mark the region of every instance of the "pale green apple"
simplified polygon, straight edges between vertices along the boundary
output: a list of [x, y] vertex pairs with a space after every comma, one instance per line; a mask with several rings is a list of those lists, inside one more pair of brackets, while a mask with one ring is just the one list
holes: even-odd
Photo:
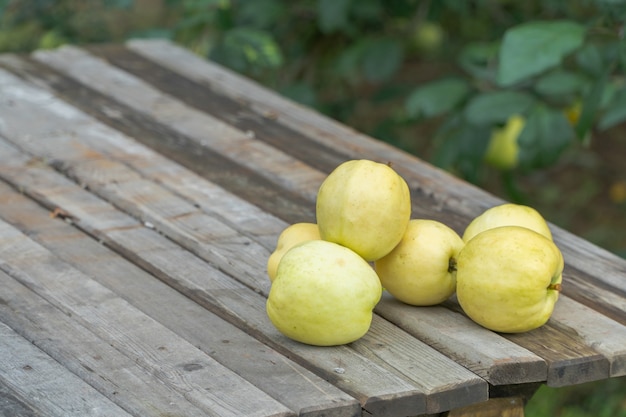
[[525, 332], [540, 327], [549, 320], [560, 292], [564, 264], [561, 252], [553, 242], [535, 231], [519, 226], [503, 226], [487, 230], [479, 234], [465, 244], [457, 259], [457, 298], [464, 312], [474, 321], [487, 328], [498, 332], [511, 333]]
[[416, 27], [410, 40], [412, 45], [419, 51], [423, 53], [433, 53], [440, 50], [445, 39], [445, 32], [440, 24], [432, 22], [424, 21]]
[[313, 223], [302, 222], [292, 224], [285, 228], [278, 237], [276, 248], [269, 257], [267, 263], [267, 272], [271, 282], [274, 280], [277, 272], [278, 265], [283, 255], [290, 249], [300, 243], [311, 240], [319, 240], [320, 236], [317, 224]]
[[464, 244], [463, 239], [452, 229], [439, 221], [424, 219], [414, 219], [409, 222], [407, 230], [402, 240], [389, 254], [375, 262], [375, 267], [384, 288], [397, 299], [408, 304], [420, 306], [425, 306], [438, 304], [444, 301], [454, 293], [456, 286], [456, 259]]
[[466, 243], [475, 236], [483, 231], [500, 226], [520, 226], [528, 228], [552, 240], [552, 235], [549, 227], [546, 221], [538, 211], [531, 207], [524, 205], [510, 203], [506, 203], [490, 208], [472, 220], [465, 230], [462, 238]]
[[401, 240], [410, 219], [411, 211], [410, 193], [406, 181], [388, 165], [368, 160], [351, 160], [341, 164], [327, 176], [321, 185], [317, 194], [316, 209], [317, 222], [322, 239], [340, 244], [351, 249], [368, 261], [375, 261], [390, 252]]
[[513, 114], [507, 121], [504, 127], [496, 129], [492, 132], [484, 158], [486, 163], [496, 168], [504, 171], [513, 169], [518, 165], [519, 159], [520, 147], [518, 143], [518, 139], [525, 125], [525, 119], [522, 115]]
[[374, 308], [382, 294], [381, 283], [375, 271], [366, 261], [352, 250], [337, 244], [321, 240], [313, 240], [299, 244], [286, 252], [279, 263], [276, 277], [272, 284], [266, 306], [269, 319], [280, 332], [290, 338], [303, 343], [321, 346], [341, 345], [355, 341], [364, 335], [370, 328]]

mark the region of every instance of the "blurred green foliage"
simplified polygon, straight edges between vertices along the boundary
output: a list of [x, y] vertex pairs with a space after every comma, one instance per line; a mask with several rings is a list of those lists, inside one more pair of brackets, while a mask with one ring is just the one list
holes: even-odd
[[626, 399], [624, 395], [626, 384], [626, 376], [607, 380], [582, 384], [566, 388], [551, 388], [543, 385], [533, 397], [525, 409], [525, 414], [530, 417], [626, 417]]

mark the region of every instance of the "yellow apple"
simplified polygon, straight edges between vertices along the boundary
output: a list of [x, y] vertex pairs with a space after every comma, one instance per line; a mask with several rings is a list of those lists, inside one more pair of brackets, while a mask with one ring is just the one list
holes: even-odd
[[567, 107], [563, 111], [565, 116], [570, 124], [570, 125], [575, 126], [577, 125], [579, 120], [580, 120], [580, 116], [582, 112], [582, 100], [579, 98], [577, 98]]
[[275, 278], [278, 265], [283, 255], [294, 246], [300, 243], [311, 240], [319, 240], [320, 236], [318, 228], [315, 223], [309, 223], [303, 222], [301, 223], [296, 223], [289, 226], [282, 231], [278, 238], [276, 247], [273, 253], [269, 256], [267, 264], [267, 272], [271, 282], [275, 279]]
[[457, 298], [464, 312], [473, 320], [484, 327], [498, 332], [511, 333], [525, 332], [541, 326], [547, 322], [552, 313], [560, 292], [564, 264], [561, 252], [553, 242], [535, 231], [519, 226], [503, 226], [484, 231], [466, 243], [457, 259]]
[[405, 234], [401, 241], [389, 254], [375, 262], [375, 267], [384, 288], [397, 299], [408, 304], [420, 306], [425, 306], [438, 304], [444, 301], [454, 293], [456, 286], [456, 259], [464, 244], [463, 240], [456, 232], [446, 225], [437, 221], [425, 219], [413, 219], [409, 223]]
[[414, 31], [410, 40], [412, 45], [420, 52], [433, 53], [440, 50], [445, 39], [445, 32], [442, 27], [442, 26], [437, 23], [425, 21], [418, 25]]
[[368, 261], [374, 261], [389, 253], [399, 242], [404, 234], [411, 216], [411, 206], [409, 189], [406, 181], [388, 165], [368, 160], [351, 160], [341, 164], [324, 180], [319, 189], [316, 204], [316, 216], [321, 238], [348, 247]]
[[485, 155], [485, 162], [492, 166], [501, 170], [509, 170], [517, 167], [519, 156], [519, 149], [518, 138], [525, 125], [525, 118], [519, 115], [512, 115], [507, 122], [502, 128], [496, 129], [492, 132]]
[[382, 289], [378, 276], [370, 265], [362, 258], [350, 249], [334, 243], [321, 240], [314, 240], [299, 244], [286, 252], [279, 264], [277, 274], [270, 290], [266, 306], [269, 319], [280, 332], [290, 338], [303, 343], [320, 346], [340, 345], [355, 341], [364, 335], [370, 328], [374, 308], [382, 294]]
[[539, 233], [552, 241], [552, 235], [549, 227], [546, 221], [538, 211], [531, 207], [523, 205], [510, 203], [505, 203], [491, 208], [485, 211], [480, 215], [473, 219], [466, 228], [463, 235], [463, 240], [467, 242], [481, 232], [495, 227], [512, 225], [525, 227]]

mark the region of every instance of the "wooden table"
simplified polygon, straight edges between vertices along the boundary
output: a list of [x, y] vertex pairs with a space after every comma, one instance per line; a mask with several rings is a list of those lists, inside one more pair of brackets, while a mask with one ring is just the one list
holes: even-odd
[[294, 343], [277, 332], [266, 317], [265, 300], [270, 286], [265, 267], [278, 235], [290, 222], [315, 221], [315, 194], [324, 177], [344, 160], [362, 158], [388, 162], [409, 182], [413, 201], [413, 217], [440, 220], [461, 232], [471, 219], [500, 200], [401, 151], [317, 114], [168, 42], [139, 40], [116, 46], [70, 47], [23, 56], [2, 55], [0, 64], [0, 414], [15, 416], [359, 416], [408, 416], [448, 412], [452, 415], [522, 415], [522, 400], [542, 383], [557, 387], [626, 375], [626, 261], [556, 227], [552, 230], [566, 261], [562, 296], [548, 325], [520, 335], [497, 334], [480, 327], [464, 316], [454, 300], [432, 308], [408, 307], [384, 295], [367, 336], [349, 345], [323, 348]]

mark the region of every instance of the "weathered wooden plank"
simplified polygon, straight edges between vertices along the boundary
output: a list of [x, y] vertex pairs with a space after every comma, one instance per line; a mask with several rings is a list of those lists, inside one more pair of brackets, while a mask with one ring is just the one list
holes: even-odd
[[[626, 326], [626, 291], [608, 284], [595, 280], [582, 270], [567, 263], [563, 273], [563, 293], [568, 296], [591, 308], [600, 312], [618, 322]], [[600, 261], [598, 265], [597, 274], [607, 273], [607, 276], [612, 276], [618, 279], [618, 275], [614, 275], [614, 271], [609, 272]], [[602, 257], [595, 258], [593, 251], [583, 254], [577, 254], [577, 258], [584, 258], [596, 260]], [[621, 278], [622, 282], [626, 282], [626, 269], [622, 274]], [[622, 259], [616, 261], [616, 266], [621, 266]], [[595, 262], [588, 261], [590, 264]]]
[[26, 404], [26, 399], [23, 400], [18, 398], [14, 392], [2, 383], [0, 383], [0, 416], [5, 417], [39, 417], [41, 414]]
[[[80, 141], [69, 140], [65, 149], [66, 157], [81, 160], [108, 156], [126, 165], [130, 166], [144, 177], [164, 186], [170, 191], [182, 196], [197, 208], [222, 221], [233, 228], [237, 228], [239, 233], [256, 240], [270, 251], [275, 247], [277, 234], [288, 224], [202, 177], [146, 147], [133, 141], [116, 131], [99, 132], [96, 125], [89, 131], [97, 134], [81, 134]], [[57, 119], [47, 126], [53, 130], [56, 125]], [[83, 122], [79, 119], [73, 119], [72, 123], [79, 124]], [[44, 120], [47, 115], [41, 114]]]
[[466, 370], [455, 369], [450, 367], [447, 362], [441, 360], [441, 354], [437, 351], [429, 348], [407, 333], [400, 331], [387, 320], [374, 316], [370, 330], [364, 337], [352, 343], [352, 347], [364, 356], [373, 360], [380, 359], [392, 369], [396, 370], [421, 386], [426, 394], [426, 413], [435, 413], [456, 408], [468, 403], [475, 403], [479, 397], [487, 398], [486, 391], [480, 391], [487, 389], [486, 384], [481, 384], [478, 378], [468, 378]]
[[[564, 296], [559, 300], [552, 318], [546, 327], [552, 327], [552, 331], [538, 330], [528, 334], [506, 337], [509, 341], [504, 341], [502, 337], [475, 324], [461, 313], [458, 305], [452, 306], [458, 313], [439, 307], [420, 309], [399, 303], [386, 294], [377, 309], [396, 324], [467, 366], [494, 385], [512, 384], [514, 380], [532, 382], [542, 375], [549, 385], [560, 386], [613, 376], [621, 376], [623, 372], [626, 327]], [[546, 368], [536, 363], [540, 356], [548, 362], [547, 379], [545, 375]], [[588, 357], [586, 362], [575, 363], [584, 351]], [[471, 346], [480, 346], [479, 351]]]
[[[530, 370], [527, 372], [521, 372], [516, 375], [510, 372], [505, 372], [500, 375], [505, 375], [514, 376], [519, 379], [511, 382], [518, 382], [520, 378], [522, 383], [528, 381], [524, 378], [529, 378], [528, 374], [534, 376], [531, 378], [536, 378], [536, 374], [533, 374], [534, 371]], [[60, 143], [56, 143], [52, 140], [47, 140], [46, 143], [50, 148], [50, 152], [54, 152], [55, 150], [62, 149], [66, 149], [67, 147]], [[499, 367], [505, 369], [509, 364], [500, 360], [503, 359], [498, 357], [491, 362], [498, 363]], [[85, 179], [85, 175], [79, 175], [79, 181], [84, 181], [89, 184], [93, 189], [97, 189], [97, 185], [90, 181]], [[95, 175], [96, 179], [100, 177], [108, 176], [109, 179], [112, 179], [110, 171], [112, 171], [110, 168], [108, 174]], [[70, 171], [75, 170], [71, 162], [64, 159], [65, 165], [70, 165]], [[123, 182], [122, 178], [114, 180], [115, 187], [116, 187]], [[52, 158], [64, 158], [64, 155], [57, 155], [58, 151], [57, 154], [52, 154]], [[130, 210], [140, 217], [144, 214], [137, 214], [137, 210], [133, 211], [132, 208], [126, 207], [127, 210]], [[119, 201], [115, 198], [119, 198], [119, 196], [117, 197], [107, 194], [107, 198], [111, 199], [112, 196], [115, 201]], [[155, 197], [152, 197], [158, 194], [153, 191], [148, 194], [153, 198]], [[593, 374], [589, 374], [588, 377], [595, 377], [598, 375]], [[193, 241], [193, 237], [191, 237], [189, 241]], [[116, 202], [118, 205], [123, 203]], [[93, 167], [93, 164], [89, 165]], [[258, 266], [261, 268], [264, 266]], [[263, 285], [262, 281], [260, 285]], [[63, 169], [67, 169], [67, 166], [66, 167]], [[85, 135], [82, 135], [83, 138]], [[193, 248], [193, 245], [190, 246]], [[432, 329], [435, 331], [437, 330]], [[109, 168], [111, 167], [106, 167]], [[123, 200], [126, 201], [128, 200]]]
[[[269, 115], [260, 115], [251, 111], [244, 101], [223, 95], [215, 95], [205, 89], [198, 89], [196, 82], [162, 66], [156, 66], [150, 61], [128, 49], [116, 45], [90, 46], [89, 51], [99, 56], [131, 74], [141, 74], [140, 78], [145, 82], [157, 85], [166, 93], [176, 97], [181, 89], [186, 92], [185, 102], [206, 114], [211, 114], [217, 119], [237, 128], [243, 132], [249, 132], [256, 138], [260, 139], [259, 143], [267, 143], [271, 145], [280, 145], [288, 142], [295, 146], [287, 148], [283, 146], [284, 152], [292, 156], [291, 160], [307, 161], [320, 171], [327, 172], [341, 162], [346, 159], [345, 155], [334, 146], [327, 146], [321, 153], [319, 144], [297, 130], [280, 124], [272, 123], [266, 123]], [[290, 168], [284, 173], [288, 175], [295, 175]], [[318, 153], [318, 158], [311, 159], [311, 153]], [[184, 113], [188, 114], [190, 110], [186, 109]], [[277, 153], [276, 146], [273, 153]]]
[[[304, 107], [296, 105], [288, 100], [247, 79], [198, 57], [186, 50], [166, 41], [133, 40], [128, 43], [128, 47], [137, 53], [204, 85], [210, 90], [244, 100], [250, 108], [260, 115], [273, 113], [275, 121], [302, 133], [326, 147], [340, 148], [349, 158], [362, 157], [388, 161], [405, 177], [416, 194], [435, 200], [441, 210], [465, 216], [466, 220], [446, 217], [447, 222], [457, 229], [464, 227], [470, 219], [491, 206], [502, 203], [500, 199], [458, 179], [384, 143], [366, 136]], [[622, 278], [626, 273], [626, 261], [552, 224], [555, 241], [562, 250], [568, 267], [581, 272], [569, 274], [576, 279], [576, 284], [595, 283], [595, 288], [604, 284], [608, 286], [601, 297], [592, 298], [593, 291], [583, 291], [576, 285], [564, 286], [564, 293], [594, 308], [601, 309], [606, 305], [623, 300], [626, 293], [626, 281]], [[622, 324], [626, 324], [626, 310], [621, 303], [618, 308], [603, 311]], [[437, 210], [433, 210], [430, 217], [437, 217]], [[285, 150], [288, 145], [277, 145], [273, 145]], [[609, 296], [617, 292], [620, 298]], [[591, 255], [594, 262], [588, 262]]]
[[400, 327], [464, 365], [494, 385], [521, 384], [547, 380], [547, 366], [544, 360], [535, 354], [476, 324], [464, 315], [440, 306], [424, 308], [407, 305], [396, 300], [386, 292], [376, 310]]
[[0, 384], [9, 387], [17, 396], [25, 401], [34, 409], [48, 416], [69, 417], [74, 416], [78, 417], [99, 416], [107, 417], [113, 415], [122, 417], [130, 415], [53, 359], [21, 336], [5, 324], [0, 322], [0, 338], [2, 342], [0, 346]]
[[0, 305], [0, 319], [64, 367], [134, 416], [158, 417], [164, 414], [190, 416], [205, 415], [205, 412], [192, 405], [183, 395], [167, 387], [151, 374], [122, 353], [33, 292], [0, 270], [3, 301]]
[[[610, 374], [610, 366], [609, 359], [595, 350], [589, 340], [582, 337], [571, 328], [558, 322], [557, 317], [552, 316], [547, 324], [528, 332], [515, 334], [502, 334], [502, 336], [539, 356], [545, 360], [548, 366], [547, 384], [555, 387], [578, 384], [586, 382], [608, 378]], [[462, 310], [454, 296], [443, 304], [461, 314]], [[579, 311], [571, 318], [570, 323], [582, 323], [590, 318], [584, 317], [584, 311]], [[612, 355], [619, 354], [622, 349], [618, 348]], [[598, 327], [603, 325], [599, 322]]]
[[587, 307], [567, 297], [563, 296], [559, 299], [552, 317], [552, 322], [555, 327], [567, 326], [565, 332], [584, 340], [586, 344], [604, 355], [610, 363], [610, 376], [615, 377], [626, 375], [626, 327]]
[[[389, 371], [376, 362], [366, 359], [348, 346], [325, 348], [304, 345], [287, 339], [272, 326], [265, 313], [265, 298], [211, 267], [196, 256], [136, 220], [134, 226], [117, 227], [105, 229], [98, 228], [100, 213], [107, 213], [108, 224], [114, 216], [120, 224], [132, 223], [133, 219], [76, 185], [72, 191], [71, 182], [42, 165], [24, 166], [30, 159], [0, 139], [0, 176], [50, 209], [61, 207], [65, 213], [70, 213], [75, 224], [113, 248], [121, 254], [208, 309], [236, 325], [271, 347], [316, 373], [359, 400], [362, 408], [373, 415], [398, 416], [423, 413], [426, 407], [425, 396], [421, 388], [395, 373]], [[63, 189], [62, 196], [54, 192]]]
[[549, 323], [532, 331], [532, 337], [527, 337], [523, 334], [512, 334], [504, 336], [510, 340], [530, 350], [545, 359], [548, 364], [548, 372], [547, 385], [556, 387], [573, 385], [591, 381], [605, 379], [610, 376], [610, 365], [608, 359], [588, 346], [583, 339], [573, 333], [569, 334], [561, 328], [556, 328]]
[[220, 364], [195, 347], [138, 310], [119, 297], [84, 274], [62, 261], [4, 221], [0, 221], [0, 269], [43, 297], [60, 309], [73, 317], [142, 366], [150, 370], [164, 383], [182, 393], [195, 405], [214, 415], [233, 416], [283, 416], [294, 415], [290, 410]]
[[333, 386], [205, 309], [89, 237], [66, 222], [51, 218], [48, 211], [3, 183], [0, 183], [0, 217], [11, 223], [65, 261], [70, 263], [124, 298], [138, 308], [249, 381], [295, 411], [300, 417], [319, 417], [331, 414], [338, 417], [360, 416], [361, 407], [355, 399], [340, 391]]
[[[197, 105], [208, 106], [212, 110], [219, 110], [219, 117], [215, 117], [209, 112], [185, 105], [168, 94], [185, 87], [180, 86], [190, 81], [183, 77], [167, 78], [172, 73], [160, 74], [158, 70], [149, 73], [157, 79], [168, 78], [167, 85], [172, 89], [163, 92], [152, 88], [147, 84], [150, 80], [140, 79], [109, 65], [103, 60], [96, 58], [77, 48], [65, 47], [52, 53], [38, 51], [34, 56], [45, 63], [64, 70], [84, 84], [91, 85], [99, 92], [114, 97], [117, 101], [145, 114], [156, 121], [171, 127], [187, 137], [195, 138], [196, 142], [208, 147], [256, 171], [258, 176], [265, 176], [271, 181], [287, 189], [297, 188], [308, 194], [323, 178], [321, 172], [313, 170], [300, 159], [294, 158], [256, 138], [256, 133], [260, 128], [255, 126], [263, 123], [253, 114], [245, 114], [246, 109], [234, 100], [226, 99], [220, 102], [211, 99], [196, 89], [196, 95], [191, 85], [185, 89], [192, 94], [186, 97]], [[140, 71], [142, 65], [149, 62], [123, 48], [104, 46], [91, 48], [117, 64], [127, 64], [127, 69], [132, 68]], [[307, 152], [306, 146], [296, 132], [272, 132], [267, 134], [268, 138], [282, 136], [298, 144], [292, 148]], [[96, 85], [91, 84], [91, 76], [82, 76], [94, 70], [101, 74], [101, 82]], [[329, 166], [335, 166], [342, 158], [332, 158]], [[63, 64], [68, 58], [75, 63], [70, 67]], [[333, 151], [329, 149], [324, 155]]]
[[[101, 94], [36, 62], [10, 55], [1, 55], [0, 65], [32, 81], [56, 89], [55, 93], [82, 108], [79, 112], [66, 104], [55, 106], [60, 113], [56, 116], [72, 118], [84, 111], [97, 118], [104, 120], [117, 130], [134, 137], [175, 161], [181, 162], [201, 175], [269, 212], [280, 213], [287, 222], [303, 221], [314, 218], [314, 211], [297, 202], [303, 198], [291, 192], [281, 188], [230, 158], [224, 156], [176, 131], [172, 127], [160, 124], [122, 104]], [[35, 100], [45, 104], [47, 94], [40, 92]], [[93, 134], [102, 133], [99, 129]], [[19, 119], [24, 120], [25, 114]]]
[[[3, 133], [17, 141], [24, 147], [36, 153], [38, 157], [54, 161], [55, 166], [76, 178], [79, 183], [92, 187], [119, 206], [177, 240], [185, 242], [208, 261], [224, 269], [253, 288], [267, 290], [270, 281], [259, 271], [264, 271], [269, 251], [258, 243], [243, 236], [234, 229], [205, 213], [192, 203], [181, 198], [150, 181], [145, 180], [123, 164], [111, 161], [89, 147], [89, 142], [102, 142], [119, 134], [113, 130], [57, 100], [37, 94], [37, 90], [26, 88], [33, 107], [28, 107], [27, 100], [23, 100], [19, 109], [5, 106]], [[20, 113], [24, 118], [24, 109], [34, 110], [38, 107], [40, 116], [37, 124], [29, 123], [33, 128], [27, 132], [20, 128]], [[242, 250], [249, 254], [248, 262], [232, 262]], [[70, 129], [66, 134], [60, 134], [59, 126], [61, 122]], [[23, 140], [25, 134], [38, 140]], [[45, 99], [46, 107], [36, 105]], [[63, 115], [64, 119], [58, 120], [59, 114]], [[21, 87], [14, 82], [14, 88]]]
[[[588, 338], [583, 337], [567, 325], [558, 322], [556, 314], [543, 326], [528, 332], [515, 334], [500, 334], [505, 338], [524, 348], [545, 360], [547, 364], [547, 385], [557, 387], [578, 384], [596, 380], [605, 379], [611, 376], [610, 365], [610, 358], [621, 356], [622, 347], [617, 346], [607, 357], [594, 349], [598, 334], [589, 334]], [[578, 323], [582, 326], [592, 317], [583, 317], [585, 312], [579, 310], [570, 319], [569, 324]], [[447, 307], [459, 313], [464, 314], [455, 296], [443, 303]], [[607, 324], [607, 331], [614, 329], [613, 325], [622, 326], [612, 321], [608, 323], [598, 323], [598, 327]]]
[[[250, 120], [237, 109], [230, 109], [222, 103], [216, 103], [206, 97], [197, 97], [196, 102], [219, 108], [225, 117], [221, 120], [185, 104], [163, 92], [153, 88], [143, 80], [124, 72], [78, 48], [66, 47], [53, 52], [38, 51], [35, 56], [38, 60], [66, 73], [80, 82], [117, 101], [165, 126], [169, 126], [199, 146], [208, 148], [253, 170], [257, 176], [265, 177], [282, 188], [289, 190], [296, 190], [310, 200], [315, 198], [318, 186], [323, 180], [325, 174], [257, 139], [248, 128], [237, 129], [225, 122], [240, 120]], [[113, 51], [128, 52], [124, 49], [103, 47], [102, 51]], [[332, 165], [327, 166], [328, 171], [335, 166], [337, 158], [333, 158]], [[94, 84], [95, 73], [99, 74], [98, 82]], [[298, 145], [291, 148], [303, 149], [299, 141]], [[70, 66], [66, 65], [69, 60], [75, 64]], [[176, 80], [184, 83], [184, 78]], [[167, 84], [177, 89], [172, 83]]]
[[[268, 293], [270, 283], [265, 273], [266, 261], [271, 253], [257, 242], [239, 234], [236, 230], [201, 211], [193, 204], [180, 198], [163, 187], [140, 177], [126, 166], [108, 159], [94, 159], [84, 162], [65, 162], [64, 171], [79, 182], [85, 184], [101, 197], [134, 216], [154, 226], [156, 230], [170, 237], [218, 268], [227, 272], [249, 286], [264, 293]], [[246, 261], [240, 260], [242, 253], [246, 253]]]
[[[215, 141], [213, 137], [207, 138], [207, 126], [211, 126], [212, 136], [215, 125], [220, 126], [224, 123], [187, 106], [163, 93], [150, 87], [140, 80], [77, 48], [66, 47], [52, 54], [36, 53], [37, 59], [71, 75], [81, 82], [92, 85], [93, 77], [85, 74], [94, 71], [100, 74], [100, 80], [97, 84], [98, 91], [104, 94], [113, 95], [120, 101], [139, 111], [149, 109], [147, 114], [155, 119], [179, 128], [182, 133], [198, 138], [199, 142], [209, 146]], [[115, 149], [115, 138], [102, 147], [100, 141], [88, 141], [91, 146], [103, 153], [117, 156], [143, 174], [165, 185], [171, 190], [183, 192], [193, 188], [192, 192], [187, 192], [184, 197], [198, 203], [210, 211], [215, 204], [220, 206], [220, 216], [227, 216], [233, 212], [237, 213], [237, 218], [227, 217], [231, 222], [239, 224], [242, 232], [254, 233], [267, 248], [275, 246], [275, 234], [287, 225], [265, 212], [251, 205], [246, 201], [233, 195], [187, 170], [144, 147], [137, 147], [125, 140], [122, 149]], [[298, 161], [291, 160], [281, 160], [272, 148], [270, 155], [264, 150], [260, 161], [274, 169], [280, 168], [279, 174], [270, 178], [283, 182], [288, 179], [295, 188], [315, 190], [321, 180], [318, 173], [309, 169]], [[230, 140], [229, 135], [217, 135], [217, 145], [227, 146], [225, 155], [246, 162], [250, 159], [248, 143], [258, 142], [247, 133], [228, 126], [231, 136], [236, 136], [235, 140]], [[65, 59], [71, 59], [76, 65], [68, 67], [64, 64]], [[272, 234], [271, 239], [266, 236], [269, 230]], [[290, 169], [285, 179], [285, 168]], [[206, 197], [211, 196], [210, 204]], [[128, 152], [128, 147], [135, 148]], [[245, 214], [250, 217], [241, 218]]]

